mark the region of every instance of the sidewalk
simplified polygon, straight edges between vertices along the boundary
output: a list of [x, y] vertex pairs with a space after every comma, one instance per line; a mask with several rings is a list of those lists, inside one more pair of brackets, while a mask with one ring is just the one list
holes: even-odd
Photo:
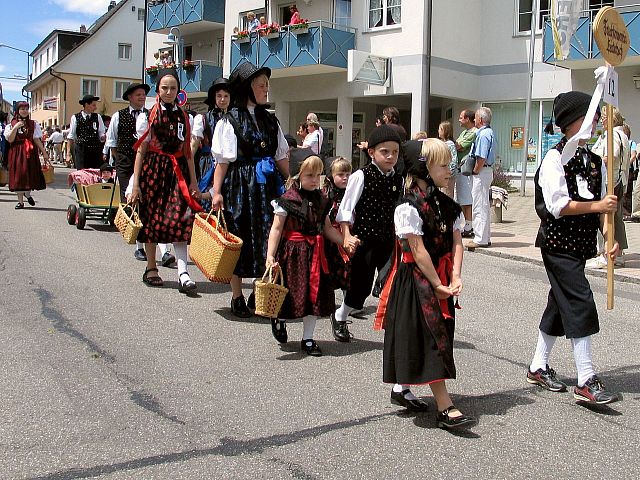
[[[503, 223], [491, 223], [491, 248], [479, 248], [472, 252], [464, 252], [468, 254], [477, 253], [533, 262], [542, 265], [540, 251], [534, 244], [539, 225], [539, 219], [535, 213], [533, 193], [529, 193], [523, 198], [518, 191], [509, 195], [508, 210], [503, 209]], [[640, 223], [625, 223], [629, 249], [624, 252], [625, 267], [615, 267], [615, 280], [635, 283], [640, 283]], [[606, 270], [586, 269], [587, 274], [600, 277], [606, 277]]]

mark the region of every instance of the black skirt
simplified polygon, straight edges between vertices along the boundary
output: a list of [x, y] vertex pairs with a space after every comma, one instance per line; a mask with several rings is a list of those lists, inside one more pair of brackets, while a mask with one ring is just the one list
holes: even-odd
[[[400, 262], [395, 275], [389, 296], [385, 316], [385, 334], [383, 354], [383, 382], [388, 383], [396, 383], [404, 385], [426, 384], [442, 380], [456, 378], [456, 373], [453, 358], [453, 341], [455, 325], [455, 319], [444, 320], [439, 303], [432, 288], [415, 263], [404, 263]], [[454, 312], [451, 298], [449, 311]]]

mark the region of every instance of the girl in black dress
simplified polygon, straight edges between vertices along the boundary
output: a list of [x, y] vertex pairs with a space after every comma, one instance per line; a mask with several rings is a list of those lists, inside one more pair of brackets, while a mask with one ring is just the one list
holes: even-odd
[[459, 295], [462, 289], [461, 272], [463, 252], [461, 232], [465, 225], [460, 206], [438, 188], [446, 187], [451, 173], [449, 167], [451, 155], [445, 143], [435, 139], [428, 139], [423, 144], [421, 156], [412, 160], [409, 166], [405, 194], [395, 211], [394, 220], [397, 242], [394, 264], [385, 284], [376, 316], [376, 329], [385, 328], [383, 367], [383, 381], [395, 384], [391, 396], [391, 402], [413, 410], [426, 410], [426, 404], [413, 395], [408, 386], [429, 384], [434, 395], [438, 410], [437, 417], [438, 426], [442, 428], [469, 427], [475, 420], [464, 415], [454, 407], [444, 380], [457, 378], [453, 356], [454, 310], [453, 297]]

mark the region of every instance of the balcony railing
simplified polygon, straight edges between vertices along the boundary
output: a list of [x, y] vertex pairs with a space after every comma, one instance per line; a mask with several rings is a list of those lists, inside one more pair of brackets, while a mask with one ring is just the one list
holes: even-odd
[[[177, 68], [178, 75], [180, 79], [181, 88], [188, 93], [203, 92], [207, 92], [214, 80], [222, 76], [222, 68], [214, 62], [199, 60], [195, 60], [190, 67], [181, 67]], [[156, 96], [155, 86], [157, 81], [157, 74], [146, 72], [146, 82], [152, 87], [148, 96]]]
[[[599, 59], [602, 60], [602, 56], [593, 36], [593, 22], [599, 10], [589, 10], [583, 12], [578, 20], [577, 29], [571, 41], [569, 55], [564, 61], [579, 61]], [[635, 4], [616, 8], [621, 13], [630, 35], [631, 44], [628, 52], [628, 56], [636, 56], [640, 55], [640, 4]], [[553, 63], [560, 63], [561, 61], [555, 59], [554, 52], [554, 46], [551, 19], [547, 17], [544, 24], [543, 45], [544, 46], [543, 57], [544, 62]]]
[[240, 64], [248, 61], [260, 67], [268, 67], [272, 69], [278, 69], [316, 65], [323, 65], [347, 69], [348, 51], [355, 48], [356, 30], [350, 27], [345, 27], [318, 20], [309, 22], [309, 29], [294, 29], [289, 26], [284, 26], [280, 32], [271, 36], [263, 36], [256, 32], [251, 32], [250, 36], [243, 39], [232, 38], [231, 51], [231, 71]]
[[153, 0], [149, 2], [148, 11], [148, 20], [147, 27], [148, 31], [157, 31], [196, 22], [203, 21], [213, 22], [221, 24], [225, 23], [225, 0]]

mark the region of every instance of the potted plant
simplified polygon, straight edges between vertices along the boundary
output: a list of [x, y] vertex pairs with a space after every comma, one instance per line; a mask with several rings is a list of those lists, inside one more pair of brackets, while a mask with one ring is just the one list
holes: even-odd
[[301, 19], [300, 22], [294, 24], [290, 24], [289, 27], [290, 32], [295, 33], [293, 34], [300, 35], [305, 34], [309, 32], [309, 20], [307, 19]]
[[277, 23], [271, 23], [262, 28], [262, 31], [265, 37], [269, 39], [279, 38], [280, 34], [281, 26]]
[[154, 65], [152, 66], [146, 67], [145, 72], [151, 76], [153, 76], [157, 75], [158, 71], [158, 66]]
[[240, 31], [235, 34], [235, 40], [239, 43], [246, 43], [250, 41], [249, 31], [245, 30], [244, 31]]

